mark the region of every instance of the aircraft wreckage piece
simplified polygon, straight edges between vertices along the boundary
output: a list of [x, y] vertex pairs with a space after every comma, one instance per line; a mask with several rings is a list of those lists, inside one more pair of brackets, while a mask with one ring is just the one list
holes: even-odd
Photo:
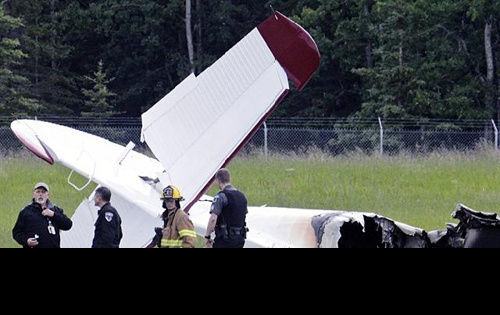
[[452, 214], [453, 218], [458, 219], [460, 222], [455, 229], [459, 236], [463, 237], [464, 248], [500, 248], [500, 220], [497, 214], [491, 213], [479, 212], [471, 209], [461, 204], [457, 206], [457, 207], [454, 213]]
[[316, 216], [311, 220], [316, 234], [317, 244], [318, 248], [425, 248], [430, 247], [430, 241], [425, 231], [378, 215], [369, 213], [343, 212], [340, 211]]
[[460, 203], [451, 216], [460, 221], [457, 225], [448, 223], [446, 229], [427, 232], [422, 229], [413, 227], [375, 214], [348, 212], [334, 212], [321, 214], [313, 218], [312, 223], [316, 234], [317, 244], [319, 248], [500, 248], [500, 219], [497, 214], [474, 211]]
[[500, 248], [500, 219], [497, 214], [492, 213], [480, 212], [473, 210], [462, 204], [458, 204], [451, 217], [459, 220], [459, 224], [454, 224], [448, 223], [445, 230], [430, 231], [428, 236], [431, 241], [432, 247], [437, 248]]
[[216, 171], [227, 165], [257, 131], [265, 120], [290, 91], [288, 78], [301, 90], [319, 67], [319, 51], [312, 37], [301, 27], [280, 13], [276, 13], [252, 31], [210, 67], [198, 76], [192, 74], [171, 92], [142, 116], [143, 124], [143, 138], [167, 171], [166, 175], [160, 178], [165, 185], [174, 184], [181, 190], [185, 199], [182, 204], [187, 213], [191, 207], [210, 186]]
[[457, 224], [447, 223], [446, 225], [446, 229], [442, 230], [430, 231], [428, 234], [429, 240], [430, 238], [432, 248], [464, 248], [464, 239], [457, 229]]

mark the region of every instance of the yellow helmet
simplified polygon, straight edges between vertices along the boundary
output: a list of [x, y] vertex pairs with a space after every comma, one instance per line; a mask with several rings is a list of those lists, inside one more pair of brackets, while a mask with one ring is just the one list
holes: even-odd
[[162, 196], [161, 200], [173, 199], [176, 200], [183, 201], [184, 199], [181, 194], [179, 189], [177, 187], [170, 185], [163, 189]]

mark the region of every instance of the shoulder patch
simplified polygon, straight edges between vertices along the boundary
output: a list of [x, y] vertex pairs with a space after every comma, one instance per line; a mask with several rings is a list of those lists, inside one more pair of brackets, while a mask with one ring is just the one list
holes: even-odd
[[105, 215], [105, 217], [106, 221], [111, 222], [114, 216], [114, 214], [110, 212], [106, 212]]

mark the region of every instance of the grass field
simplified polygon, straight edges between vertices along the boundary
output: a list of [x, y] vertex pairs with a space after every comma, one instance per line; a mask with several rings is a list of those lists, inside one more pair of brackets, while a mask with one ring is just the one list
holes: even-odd
[[[288, 156], [274, 156], [267, 158], [256, 156], [240, 157], [233, 161], [229, 168], [232, 172], [234, 185], [246, 193], [251, 205], [256, 206], [264, 205], [286, 207], [345, 210], [372, 212], [387, 216], [399, 221], [428, 230], [444, 228], [446, 222], [455, 222], [450, 216], [457, 203], [463, 203], [479, 211], [499, 212], [500, 198], [500, 154], [488, 150], [469, 154], [449, 152], [438, 153], [423, 157], [414, 157], [403, 155], [395, 157], [368, 156], [360, 154], [333, 158], [319, 152], [310, 154], [306, 157]], [[85, 192], [77, 192], [65, 182], [70, 171], [60, 166], [51, 166], [27, 154], [14, 157], [0, 157], [0, 247], [17, 247], [11, 236], [11, 231], [20, 209], [30, 201], [33, 185], [38, 181], [45, 181], [51, 185], [52, 200], [70, 216], [82, 200], [89, 196], [95, 186], [89, 187]], [[214, 194], [218, 191], [213, 186], [209, 193]]]

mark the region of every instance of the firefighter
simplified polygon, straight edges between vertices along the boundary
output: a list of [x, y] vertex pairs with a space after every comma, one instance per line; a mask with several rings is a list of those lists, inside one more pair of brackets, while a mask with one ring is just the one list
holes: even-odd
[[[244, 194], [232, 186], [230, 172], [226, 169], [220, 169], [216, 175], [216, 182], [221, 190], [214, 198], [211, 210], [211, 216], [207, 228], [207, 232], [205, 237], [206, 241], [206, 247], [221, 248], [243, 248], [248, 230], [246, 226], [246, 216], [248, 212], [247, 205], [247, 200]], [[215, 240], [212, 241], [211, 235], [215, 230]]]
[[178, 188], [174, 186], [168, 186], [163, 191], [161, 200], [163, 200], [163, 208], [166, 209], [162, 216], [165, 224], [162, 233], [162, 237], [160, 242], [160, 248], [195, 248], [197, 237], [194, 226], [187, 213], [184, 212], [181, 208], [180, 202], [184, 200]]

